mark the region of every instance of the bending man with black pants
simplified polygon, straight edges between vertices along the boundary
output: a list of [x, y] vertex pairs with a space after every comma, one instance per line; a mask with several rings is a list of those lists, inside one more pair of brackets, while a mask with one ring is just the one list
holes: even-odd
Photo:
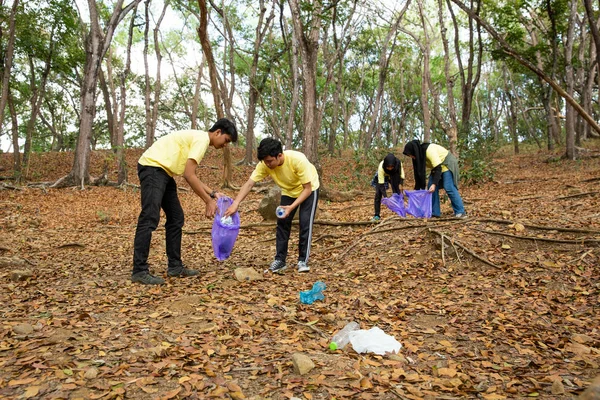
[[276, 243], [276, 256], [269, 269], [272, 272], [283, 272], [287, 267], [286, 262], [289, 238], [293, 219], [298, 208], [300, 209], [299, 224], [299, 252], [297, 268], [298, 272], [308, 272], [310, 269], [308, 265], [312, 236], [312, 230], [318, 199], [319, 177], [315, 167], [311, 164], [303, 153], [290, 150], [283, 151], [281, 142], [272, 138], [266, 138], [261, 141], [257, 151], [257, 157], [260, 161], [247, 182], [243, 185], [233, 203], [225, 212], [225, 216], [233, 215], [238, 209], [239, 205], [249, 193], [256, 182], [258, 182], [269, 175], [282, 190], [281, 202], [280, 206], [286, 212], [277, 220]]

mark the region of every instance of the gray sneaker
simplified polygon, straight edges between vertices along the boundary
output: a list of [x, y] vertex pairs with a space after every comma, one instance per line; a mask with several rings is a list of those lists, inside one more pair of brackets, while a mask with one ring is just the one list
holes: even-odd
[[305, 261], [299, 261], [297, 265], [297, 269], [299, 273], [308, 272], [311, 270]]
[[167, 273], [168, 277], [186, 277], [195, 276], [199, 275], [199, 271], [192, 269], [190, 269], [184, 266], [181, 266], [177, 268], [168, 268]]
[[459, 213], [454, 215], [455, 218], [459, 218], [464, 219], [462, 218], [467, 218], [467, 214], [465, 213]]
[[271, 264], [269, 268], [269, 271], [273, 273], [282, 273], [286, 268], [287, 270], [287, 266], [285, 262], [280, 260], [274, 260]]
[[151, 275], [149, 272], [145, 271], [143, 272], [137, 273], [131, 276], [131, 281], [133, 282], [140, 283], [146, 285], [161, 285], [165, 283], [165, 282], [162, 278]]

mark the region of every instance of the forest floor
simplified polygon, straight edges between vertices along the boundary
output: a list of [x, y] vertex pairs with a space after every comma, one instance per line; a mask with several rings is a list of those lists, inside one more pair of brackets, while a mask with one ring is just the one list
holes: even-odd
[[[324, 182], [336, 190], [360, 189], [363, 193], [346, 202], [320, 201], [314, 230], [309, 273], [299, 274], [291, 267], [282, 275], [265, 274], [261, 280], [239, 282], [234, 275], [236, 268], [252, 268], [262, 275], [275, 254], [275, 224], [263, 222], [257, 210], [262, 194], [252, 192], [240, 208], [242, 226], [233, 254], [225, 262], [216, 261], [211, 245], [211, 221], [204, 216], [204, 204], [179, 177], [180, 197], [186, 216], [183, 241], [184, 263], [201, 271], [199, 278], [167, 279], [163, 226], [154, 233], [150, 258], [152, 271], [168, 280], [166, 286], [148, 287], [130, 282], [133, 238], [139, 209], [139, 192], [133, 186], [50, 189], [44, 186], [13, 187], [6, 179], [0, 191], [0, 392], [0, 398], [81, 399], [194, 399], [199, 398], [268, 399], [449, 399], [576, 398], [600, 372], [600, 157], [588, 157], [581, 161], [549, 160], [557, 154], [541, 152], [515, 156], [498, 156], [493, 160], [496, 170], [493, 182], [460, 188], [469, 218], [454, 220], [448, 201], [442, 204], [442, 219], [400, 218], [382, 206], [382, 222], [371, 225], [373, 192], [369, 184], [372, 171], [358, 179], [353, 157], [322, 159]], [[353, 319], [364, 329], [377, 326], [403, 344], [398, 355], [357, 354], [351, 346], [333, 352], [327, 348], [331, 335]], [[28, 172], [30, 182], [53, 181], [71, 170], [72, 153], [35, 154]], [[218, 187], [221, 175], [221, 153], [211, 148], [197, 173], [212, 187]], [[310, 289], [317, 280], [326, 282], [325, 299], [308, 306], [299, 302], [299, 291]], [[291, 357], [296, 352], [308, 356], [316, 366], [303, 376], [295, 371]], [[93, 152], [92, 175], [99, 175], [106, 161], [112, 162], [109, 152]], [[234, 181], [239, 186], [247, 179], [253, 167], [235, 166]], [[0, 155], [0, 175], [11, 176], [12, 154]], [[297, 225], [293, 226], [289, 262], [297, 255]], [[141, 150], [130, 150], [127, 162], [132, 172]], [[234, 157], [242, 158], [242, 149], [234, 149]], [[130, 171], [130, 184], [139, 183]]]

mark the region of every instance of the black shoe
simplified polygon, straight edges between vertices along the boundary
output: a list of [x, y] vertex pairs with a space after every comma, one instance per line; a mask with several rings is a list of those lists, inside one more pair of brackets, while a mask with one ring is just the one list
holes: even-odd
[[181, 266], [177, 268], [168, 268], [167, 275], [170, 277], [186, 277], [195, 276], [199, 275], [199, 271], [192, 269], [186, 268], [185, 266]]
[[146, 285], [161, 285], [165, 283], [165, 282], [162, 278], [151, 275], [149, 272], [145, 271], [144, 272], [140, 272], [135, 274], [131, 276], [131, 281], [133, 282], [140, 283]]

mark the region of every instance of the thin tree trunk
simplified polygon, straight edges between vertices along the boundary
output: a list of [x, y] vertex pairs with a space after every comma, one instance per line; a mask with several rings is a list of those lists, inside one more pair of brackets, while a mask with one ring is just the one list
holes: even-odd
[[197, 74], [193, 101], [192, 105], [191, 122], [191, 129], [197, 130], [198, 115], [198, 111], [200, 103], [201, 85], [203, 76], [204, 64], [204, 57], [203, 57], [198, 67], [198, 74]]
[[[9, 22], [8, 40], [6, 50], [3, 56], [4, 60], [2, 83], [2, 93], [0, 99], [0, 127], [2, 126], [4, 118], [4, 111], [9, 100], [9, 96], [10, 78], [12, 69], [12, 65], [14, 53], [14, 43], [16, 38], [15, 31], [15, 22], [17, 10], [19, 6], [19, 0], [13, 0], [13, 2]], [[20, 151], [18, 146], [13, 150], [17, 153]]]
[[600, 133], [600, 125], [595, 121], [593, 117], [586, 112], [581, 105], [576, 102], [562, 87], [544, 72], [544, 71], [537, 67], [511, 47], [488, 23], [483, 20], [471, 10], [458, 0], [450, 0], [456, 4], [472, 18], [476, 20], [501, 46], [504, 53], [510, 56], [520, 64], [529, 69], [546, 82], [563, 98], [576, 109], [579, 114], [585, 119], [596, 132]]
[[424, 42], [421, 47], [423, 55], [423, 70], [421, 86], [421, 105], [423, 113], [423, 142], [431, 142], [431, 113], [429, 107], [428, 95], [429, 93], [430, 71], [430, 41], [426, 26], [423, 8], [423, 1], [419, 0], [418, 2], [421, 21], [423, 28], [423, 40]]
[[105, 33], [100, 26], [96, 0], [88, 0], [88, 5], [90, 17], [90, 30], [87, 35], [85, 43], [86, 49], [86, 57], [81, 92], [81, 115], [79, 127], [79, 134], [75, 150], [74, 164], [69, 175], [58, 180], [53, 186], [58, 187], [77, 185], [83, 186], [90, 180], [89, 168], [94, 116], [95, 116], [96, 89], [100, 65], [109, 47], [118, 23], [142, 0], [134, 0], [123, 8], [123, 0], [117, 0], [110, 18], [107, 24]]
[[303, 142], [303, 151], [306, 156], [318, 169], [319, 167], [318, 149], [319, 129], [317, 117], [317, 101], [316, 80], [319, 42], [322, 18], [321, 14], [323, 6], [322, 2], [316, 2], [311, 14], [310, 27], [304, 25], [301, 15], [299, 1], [297, 0], [291, 0], [290, 5], [294, 30], [299, 46], [301, 53], [303, 92], [303, 123], [304, 127]]
[[19, 149], [19, 138], [18, 121], [17, 114], [11, 92], [9, 89], [7, 100], [8, 105], [11, 118], [12, 146], [13, 144], [13, 169], [14, 177], [20, 182], [22, 174], [21, 165], [21, 159]]
[[[458, 129], [457, 116], [453, 92], [454, 86], [454, 79], [450, 74], [450, 58], [448, 41], [446, 35], [446, 28], [444, 22], [444, 18], [443, 11], [444, 9], [442, 0], [438, 0], [438, 11], [441, 35], [444, 52], [444, 74], [446, 82], [446, 87], [448, 114], [448, 122], [444, 121], [438, 118], [438, 120], [444, 127], [449, 140], [449, 151], [458, 158], [459, 156], [457, 142]], [[460, 58], [460, 54], [457, 54], [457, 58]]]
[[[468, 58], [466, 72], [462, 62], [462, 52], [460, 46], [460, 35], [458, 23], [450, 2], [450, 0], [446, 0], [446, 4], [450, 13], [454, 28], [454, 39], [455, 53], [460, 56], [455, 57], [459, 68], [459, 73], [461, 80], [462, 102], [462, 112], [460, 128], [458, 138], [463, 138], [466, 142], [469, 138], [471, 127], [471, 113], [474, 93], [480, 78], [482, 61], [483, 47], [481, 36], [481, 26], [477, 23], [477, 59], [475, 67], [474, 30], [473, 18], [469, 20]], [[477, 1], [475, 12], [479, 16], [481, 1]], [[473, 0], [471, 0], [471, 8], [473, 4]]]
[[116, 141], [116, 154], [119, 166], [118, 171], [118, 184], [120, 185], [127, 182], [127, 164], [125, 159], [124, 144], [124, 129], [126, 113], [127, 86], [126, 88], [127, 79], [130, 74], [131, 68], [131, 50], [133, 38], [133, 33], [137, 11], [137, 6], [134, 7], [130, 22], [127, 42], [125, 66], [121, 75], [120, 90], [121, 95], [120, 100], [120, 107], [119, 118]]
[[[570, 0], [570, 10], [569, 19], [567, 25], [568, 27], [565, 48], [565, 77], [567, 93], [572, 97], [574, 96], [574, 73], [572, 61], [573, 54], [574, 34], [574, 28], [577, 9], [578, 0]], [[576, 159], [575, 142], [575, 130], [576, 114], [574, 108], [567, 103], [566, 106], [566, 115], [565, 128], [566, 134], [565, 138], [566, 146], [566, 158], [572, 160]]]

